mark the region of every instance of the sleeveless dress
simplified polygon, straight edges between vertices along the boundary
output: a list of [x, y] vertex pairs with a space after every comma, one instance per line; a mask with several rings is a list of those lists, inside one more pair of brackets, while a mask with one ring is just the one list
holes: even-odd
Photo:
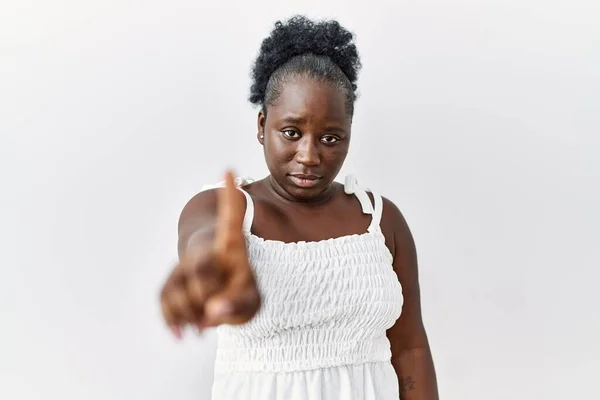
[[374, 205], [354, 177], [348, 176], [344, 184], [345, 193], [358, 197], [363, 213], [373, 215], [368, 232], [313, 242], [284, 243], [280, 241], [263, 239], [251, 233], [254, 210], [252, 198], [241, 188], [252, 180], [237, 178], [236, 184], [246, 197], [247, 203], [243, 229], [246, 237], [249, 257], [263, 301], [260, 310], [251, 321], [242, 325], [217, 327], [218, 340], [212, 400], [399, 400], [398, 378], [392, 366], [390, 343], [385, 334], [400, 316], [403, 300], [401, 285], [392, 266], [393, 260], [380, 227], [383, 204], [380, 196], [373, 193]]

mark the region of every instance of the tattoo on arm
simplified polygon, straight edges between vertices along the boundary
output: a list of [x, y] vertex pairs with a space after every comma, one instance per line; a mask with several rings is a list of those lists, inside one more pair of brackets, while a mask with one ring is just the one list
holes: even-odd
[[411, 376], [404, 378], [401, 377], [399, 380], [400, 386], [400, 393], [403, 394], [407, 392], [415, 390], [415, 383], [416, 383]]

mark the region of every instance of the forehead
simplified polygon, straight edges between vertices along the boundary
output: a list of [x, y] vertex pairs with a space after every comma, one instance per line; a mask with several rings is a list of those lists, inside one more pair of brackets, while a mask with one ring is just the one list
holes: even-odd
[[306, 118], [316, 121], [321, 121], [330, 123], [347, 124], [351, 119], [348, 113], [346, 99], [343, 91], [339, 88], [327, 82], [322, 82], [306, 77], [293, 77], [283, 83], [281, 89], [279, 96], [273, 105], [269, 109], [270, 116], [284, 118], [290, 116]]

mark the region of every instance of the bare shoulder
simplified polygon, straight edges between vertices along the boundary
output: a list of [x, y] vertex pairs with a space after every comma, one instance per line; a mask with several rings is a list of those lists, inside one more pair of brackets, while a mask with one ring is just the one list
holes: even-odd
[[[180, 215], [178, 225], [179, 235], [182, 236], [192, 233], [206, 224], [215, 220], [217, 215], [217, 207], [219, 192], [224, 189], [220, 184], [201, 191], [191, 198], [185, 205]], [[253, 186], [253, 182], [242, 186], [245, 191], [250, 194], [251, 191], [247, 191]]]
[[390, 243], [393, 247], [392, 255], [396, 258], [397, 253], [413, 253], [415, 247], [413, 237], [407, 222], [403, 214], [397, 205], [388, 198], [382, 197], [383, 201], [383, 207], [381, 225], [382, 230], [386, 238], [386, 243]]
[[196, 230], [199, 226], [216, 217], [217, 209], [217, 194], [219, 189], [214, 188], [199, 192], [186, 203], [181, 212], [178, 223], [178, 230], [180, 236], [188, 234]]
[[397, 205], [392, 201], [386, 197], [382, 197], [383, 202], [382, 223], [390, 224], [394, 232], [399, 233], [403, 230], [409, 230], [408, 224], [403, 214]]

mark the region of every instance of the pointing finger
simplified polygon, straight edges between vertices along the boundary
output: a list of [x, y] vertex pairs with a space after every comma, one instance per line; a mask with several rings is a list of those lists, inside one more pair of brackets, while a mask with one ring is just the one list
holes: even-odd
[[225, 188], [218, 191], [217, 210], [217, 218], [215, 243], [217, 248], [227, 248], [232, 242], [242, 238], [241, 232], [243, 227], [243, 223], [245, 212], [245, 200], [242, 193], [238, 190], [235, 184], [232, 172], [228, 170], [225, 175]]

